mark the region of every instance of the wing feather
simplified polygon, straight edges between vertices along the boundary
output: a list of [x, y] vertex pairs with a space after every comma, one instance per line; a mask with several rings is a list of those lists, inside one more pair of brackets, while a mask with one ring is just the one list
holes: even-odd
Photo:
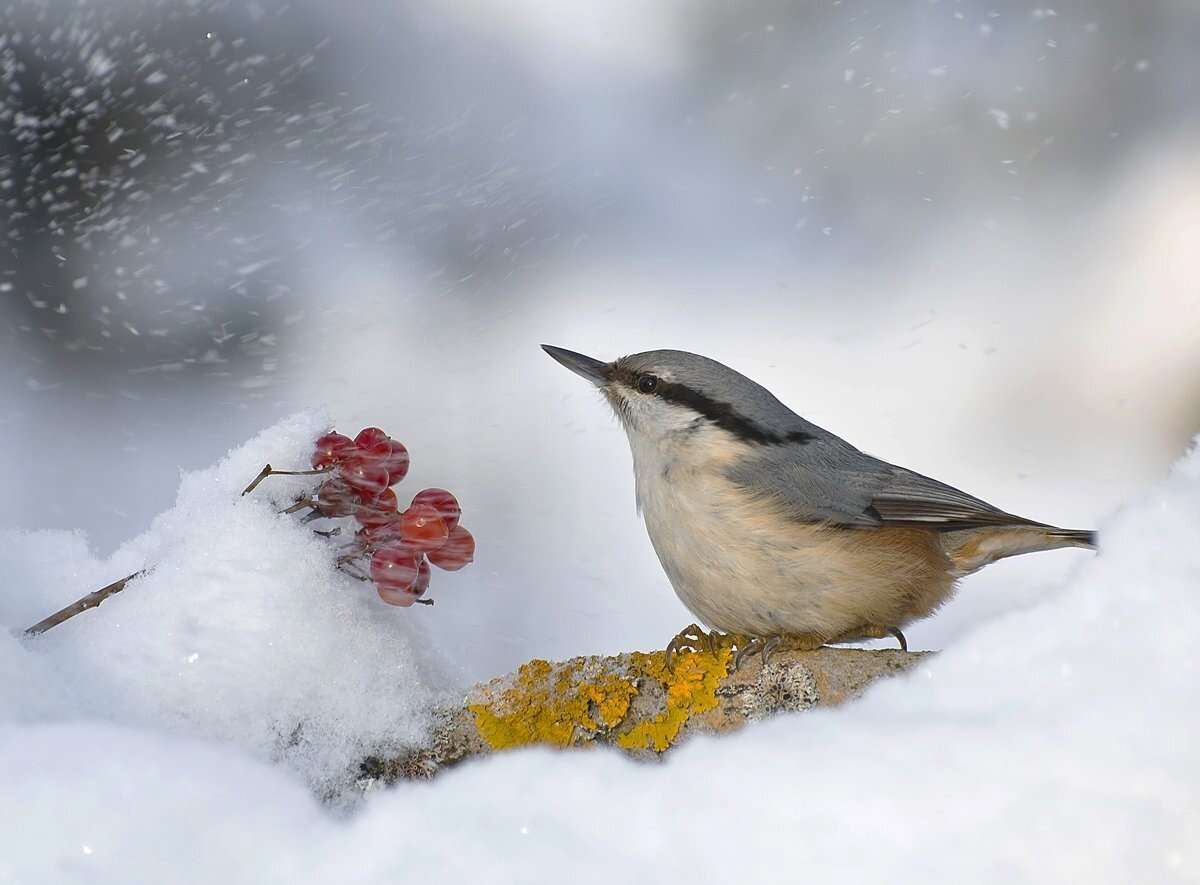
[[918, 526], [943, 531], [989, 526], [1019, 525], [1040, 526], [1045, 525], [1007, 512], [947, 484], [869, 456], [829, 433], [804, 445], [769, 446], [729, 470], [730, 478], [753, 496], [771, 501], [792, 519], [805, 522], [830, 522], [851, 527]]
[[949, 530], [988, 526], [1015, 525], [1042, 525], [1031, 520], [1008, 513], [982, 500], [941, 482], [905, 469], [893, 467], [889, 481], [873, 495], [871, 505], [885, 524], [926, 526], [943, 530]]

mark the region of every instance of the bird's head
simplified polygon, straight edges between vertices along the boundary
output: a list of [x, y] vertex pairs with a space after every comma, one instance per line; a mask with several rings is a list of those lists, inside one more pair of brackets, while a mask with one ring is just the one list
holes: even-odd
[[543, 344], [543, 348], [552, 358], [601, 389], [632, 440], [660, 441], [687, 438], [704, 429], [716, 429], [747, 445], [770, 445], [807, 442], [813, 428], [757, 383], [713, 359], [684, 351], [660, 350], [643, 352], [605, 362], [562, 348]]

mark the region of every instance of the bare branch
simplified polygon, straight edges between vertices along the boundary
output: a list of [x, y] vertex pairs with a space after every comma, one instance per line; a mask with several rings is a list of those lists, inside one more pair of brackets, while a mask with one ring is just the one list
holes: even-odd
[[276, 470], [270, 464], [266, 464], [258, 476], [241, 492], [242, 497], [252, 491], [267, 477], [273, 475], [320, 475], [330, 473], [332, 468], [324, 468], [308, 470], [291, 471], [287, 470]]
[[148, 573], [151, 569], [142, 569], [85, 596], [42, 620], [24, 631], [24, 635], [29, 636], [38, 635], [89, 609], [97, 607], [109, 597], [123, 590], [128, 582], [140, 576]]

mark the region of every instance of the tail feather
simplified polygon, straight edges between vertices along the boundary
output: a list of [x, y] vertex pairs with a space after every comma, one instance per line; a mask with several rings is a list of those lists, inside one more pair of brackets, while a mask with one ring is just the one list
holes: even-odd
[[1097, 541], [1097, 533], [1092, 530], [1082, 530], [1053, 528], [1046, 533], [1051, 537], [1064, 539], [1074, 545], [1094, 549], [1098, 546]]
[[965, 575], [1000, 559], [1022, 554], [1066, 547], [1084, 547], [1094, 549], [1097, 545], [1096, 533], [1089, 530], [1062, 529], [1038, 524], [1026, 524], [1000, 527], [986, 527], [949, 533], [942, 536], [942, 543], [957, 576]]

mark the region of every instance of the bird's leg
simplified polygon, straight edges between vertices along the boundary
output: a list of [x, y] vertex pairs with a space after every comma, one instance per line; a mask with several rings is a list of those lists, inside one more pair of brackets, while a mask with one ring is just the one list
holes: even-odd
[[734, 669], [736, 673], [745, 658], [757, 652], [761, 657], [762, 667], [766, 668], [772, 653], [779, 649], [798, 651], [812, 651], [824, 646], [824, 640], [819, 636], [807, 634], [791, 634], [765, 637], [736, 637], [737, 651], [734, 658]]
[[826, 643], [824, 638], [814, 634], [788, 634], [768, 636], [748, 636], [736, 633], [706, 632], [696, 624], [690, 624], [672, 639], [666, 649], [666, 661], [668, 669], [673, 669], [676, 656], [682, 652], [717, 654], [727, 648], [735, 649], [733, 661], [735, 671], [739, 670], [742, 663], [747, 657], [757, 653], [761, 656], [762, 667], [767, 666], [771, 655], [778, 649], [801, 651], [816, 650]]
[[694, 653], [706, 652], [714, 655], [717, 647], [714, 643], [714, 637], [706, 632], [703, 628], [693, 623], [681, 630], [668, 644], [665, 650], [666, 665], [668, 670], [674, 670], [674, 659], [676, 655], [685, 650]]
[[864, 625], [863, 627], [850, 631], [832, 640], [832, 643], [856, 642], [869, 639], [881, 639], [889, 637], [895, 638], [898, 642], [902, 651], [908, 652], [907, 640], [902, 631], [897, 627], [888, 627], [876, 625]]
[[745, 642], [747, 638], [738, 634], [722, 632], [715, 629], [709, 632], [709, 638], [712, 645], [712, 650], [715, 655], [724, 649], [735, 647], [741, 642]]

